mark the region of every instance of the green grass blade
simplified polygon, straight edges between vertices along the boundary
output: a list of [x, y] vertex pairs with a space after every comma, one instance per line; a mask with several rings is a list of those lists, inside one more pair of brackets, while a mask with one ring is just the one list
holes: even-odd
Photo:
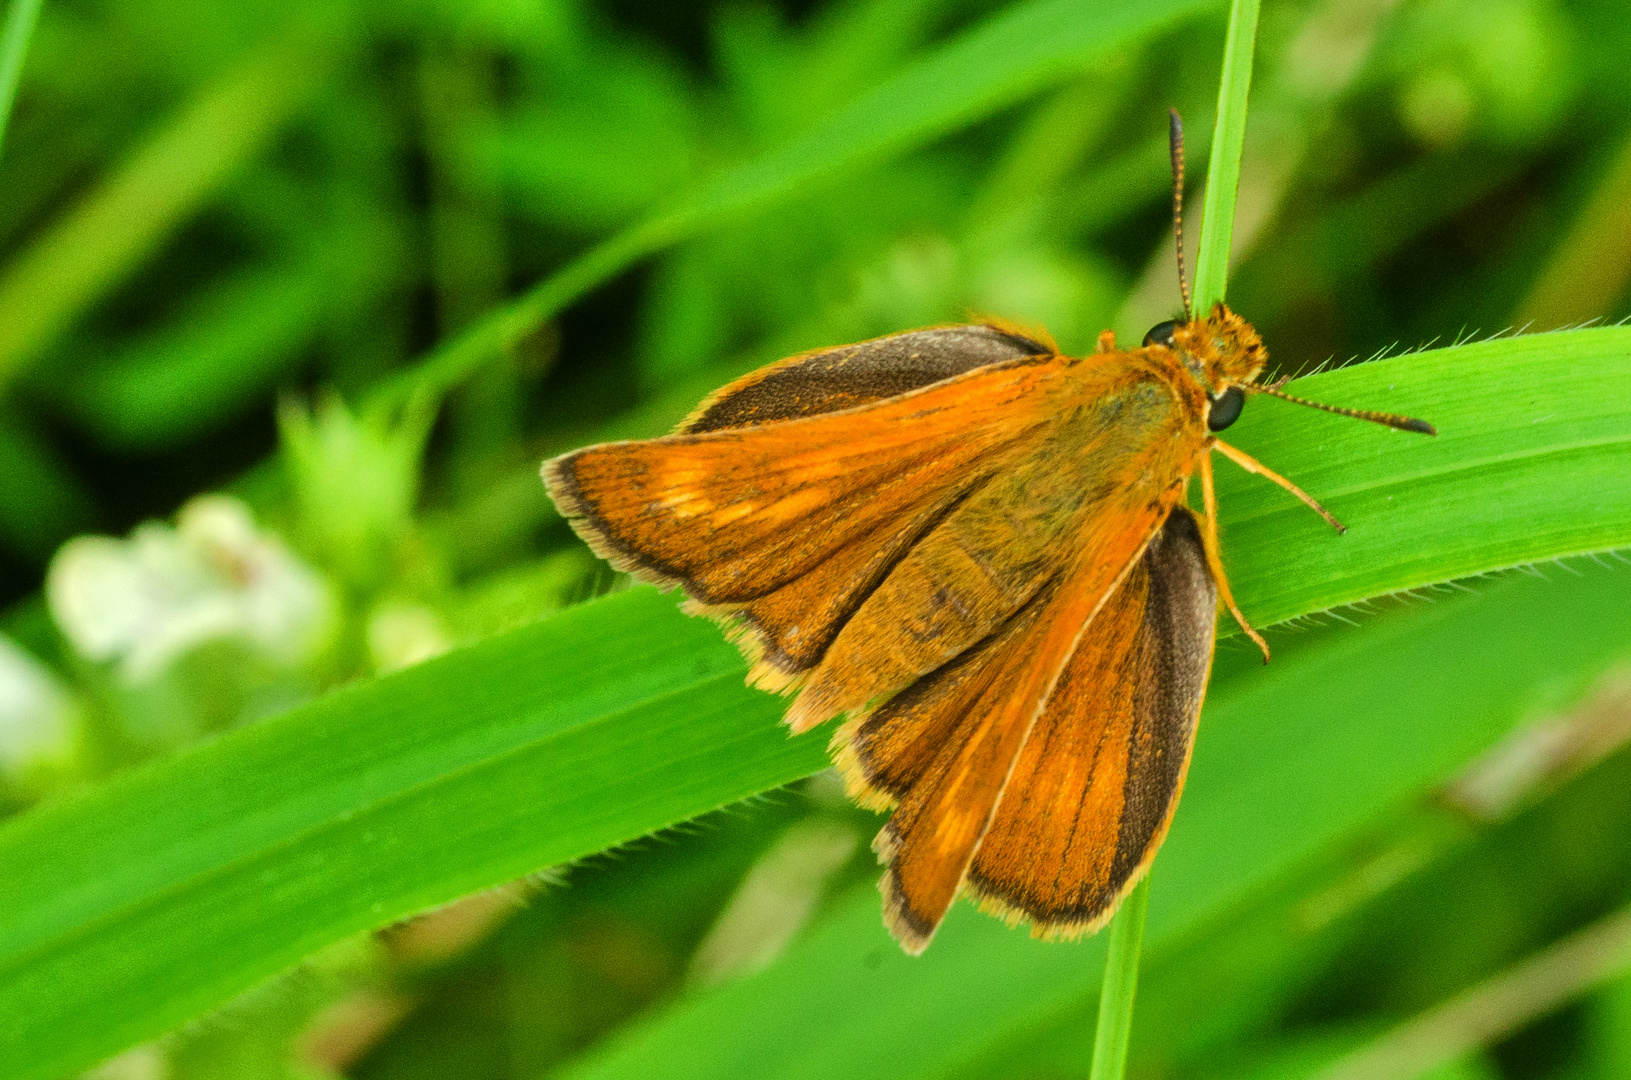
[[1293, 392], [1313, 400], [1420, 416], [1438, 425], [1438, 438], [1395, 431], [1270, 399], [1253, 399], [1230, 433], [1230, 441], [1301, 485], [1350, 527], [1341, 537], [1283, 490], [1220, 461], [1217, 465], [1224, 560], [1244, 612], [1259, 623], [1273, 624], [1297, 615], [1502, 568], [1623, 546], [1625, 525], [1631, 517], [1631, 388], [1624, 375], [1631, 360], [1631, 328], [1616, 327], [1508, 338], [1418, 353], [1298, 380]]
[[43, 0], [12, 0], [8, 7], [4, 26], [0, 33], [0, 149], [3, 149], [4, 139], [20, 81], [24, 62]]
[[[643, 590], [592, 603], [539, 625], [333, 696], [0, 827], [0, 1056], [14, 1078], [58, 1076], [207, 1009], [325, 944], [541, 867], [602, 849], [809, 773], [824, 763], [824, 738], [787, 739], [776, 723], [784, 702], [743, 688], [740, 661], [710, 623], [680, 617], [669, 602]], [[1342, 538], [1271, 484], [1223, 473], [1224, 546], [1238, 598], [1261, 623], [1504, 566], [1631, 545], [1631, 385], [1624, 380], [1631, 328], [1607, 328], [1480, 343], [1350, 368], [1303, 381], [1300, 392], [1360, 406], [1407, 409], [1440, 423], [1435, 441], [1270, 401], [1247, 411], [1239, 444], [1300, 481], [1351, 524]], [[1567, 671], [1577, 655], [1548, 649], [1618, 650], [1627, 598], [1598, 593], [1578, 613], [1566, 607], [1573, 578], [1541, 589], [1523, 613], [1492, 617], [1491, 640], [1519, 633], [1531, 658], [1502, 671], [1497, 650], [1461, 659], [1430, 654], [1431, 633], [1400, 669], [1428, 680], [1415, 689], [1388, 678], [1389, 722], [1350, 731], [1346, 717], [1373, 716], [1376, 684], [1339, 668], [1313, 682], [1331, 703], [1327, 713], [1268, 699], [1233, 713], [1215, 696], [1180, 821], [1165, 849], [1150, 912], [1151, 946], [1273, 867], [1217, 863], [1242, 857], [1228, 831], [1271, 811], [1289, 829], [1268, 850], [1301, 852], [1331, 830], [1305, 832], [1283, 800], [1310, 796], [1275, 773], [1251, 780], [1253, 743], [1226, 750], [1238, 730], [1346, 748], [1329, 812], [1342, 828], [1466, 758], [1525, 691], [1512, 681], [1542, 663]], [[1075, 994], [1098, 984], [1092, 954], [1053, 947], [1034, 956]], [[1351, 768], [1401, 727], [1415, 753], [1399, 776]], [[864, 904], [869, 946], [845, 960], [861, 971], [874, 953], [892, 973], [897, 951], [881, 937], [874, 894]], [[998, 955], [1025, 945], [997, 924], [954, 914], [949, 926], [986, 926]], [[1444, 605], [1408, 613], [1410, 626], [1463, 609]], [[938, 940], [924, 971], [961, 955]], [[1379, 628], [1353, 640], [1380, 649], [1391, 639]], [[1446, 728], [1424, 733], [1415, 717], [1443, 714]], [[1014, 990], [1013, 1008], [1031, 1016], [1028, 994]], [[1176, 896], [1197, 896], [1194, 907], [1168, 908]], [[1464, 670], [1481, 680], [1451, 692]]]
[[1233, 0], [1225, 48], [1218, 107], [1208, 168], [1194, 283], [1194, 312], [1203, 316], [1215, 303], [1224, 301], [1247, 112], [1246, 106], [1251, 80], [1259, 5], [1257, 0]]
[[[1424, 793], [1559, 692], [1581, 692], [1597, 674], [1631, 655], [1631, 572], [1592, 567], [1554, 582], [1515, 577], [1474, 596], [1410, 608], [1365, 633], [1332, 633], [1316, 645], [1217, 685], [1207, 703], [1186, 791], [1152, 886], [1143, 955], [1151, 964], [1311, 856]], [[954, 906], [931, 949], [918, 959], [902, 956], [880, 924], [876, 891], [861, 888], [767, 972], [708, 995], [679, 1002], [566, 1074], [574, 1080], [617, 1080], [661, 1074], [673, 1080], [724, 1080], [747, 1071], [764, 1080], [880, 1075], [903, 1080], [930, 1080], [978, 1059], [998, 1044], [1070, 1012], [1088, 1016], [1106, 935], [1073, 946], [1034, 941], [965, 905]]]
[[779, 703], [744, 687], [739, 657], [709, 625], [678, 616], [671, 600], [641, 589], [583, 607], [550, 621], [371, 684], [335, 694], [271, 724], [241, 731], [176, 760], [120, 779], [84, 799], [29, 814], [0, 833], [0, 1057], [10, 1078], [58, 1076], [197, 1014], [330, 941], [553, 864], [581, 856], [810, 773], [825, 763], [820, 740], [788, 740], [775, 726]]
[[706, 230], [815, 187], [843, 171], [882, 160], [957, 129], [1083, 69], [1092, 60], [1144, 38], [1209, 5], [1201, 0], [1145, 0], [1136, 4], [1092, 4], [1079, 0], [1035, 0], [1017, 5], [942, 46], [781, 149], [723, 175], [696, 192], [600, 244], [398, 376], [377, 386], [370, 400], [376, 407], [393, 408], [419, 392], [446, 390], [579, 297], [645, 257]]
[[1466, 1060], [1559, 1009], [1567, 1003], [1622, 977], [1631, 969], [1631, 909], [1623, 908], [1374, 1038], [1323, 1068], [1306, 1073], [1314, 1080], [1371, 1080], [1375, 1078], [1440, 1076], [1458, 1061]]

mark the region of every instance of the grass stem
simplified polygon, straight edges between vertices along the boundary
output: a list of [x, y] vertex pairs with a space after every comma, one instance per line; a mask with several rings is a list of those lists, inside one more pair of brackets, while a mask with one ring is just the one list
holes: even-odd
[[1208, 166], [1200, 238], [1197, 253], [1194, 286], [1194, 311], [1199, 317], [1225, 298], [1236, 198], [1238, 190], [1259, 7], [1259, 0], [1233, 0], [1225, 47], [1216, 120]]
[[1121, 1080], [1124, 1076], [1147, 908], [1149, 881], [1147, 875], [1126, 898], [1110, 924], [1109, 950], [1100, 1001], [1090, 1080]]
[[[1225, 47], [1216, 122], [1209, 158], [1202, 224], [1194, 282], [1194, 312], [1199, 317], [1224, 299], [1260, 0], [1233, 0]], [[1101, 995], [1090, 1079], [1095, 1080], [1120, 1080], [1124, 1077], [1147, 905], [1148, 877], [1135, 887], [1111, 922], [1109, 952]]]

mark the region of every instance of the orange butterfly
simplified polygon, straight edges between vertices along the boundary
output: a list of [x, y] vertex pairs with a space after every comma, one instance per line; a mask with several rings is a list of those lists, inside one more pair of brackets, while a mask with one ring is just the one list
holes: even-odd
[[[1235, 606], [1219, 559], [1211, 450], [1282, 485], [1341, 529], [1315, 499], [1215, 436], [1238, 416], [1248, 391], [1313, 405], [1256, 383], [1268, 356], [1254, 328], [1219, 303], [1207, 317], [1157, 325], [1138, 349], [1120, 350], [1107, 330], [1091, 357], [1064, 357], [1050, 340], [998, 324], [930, 328], [791, 357], [716, 391], [667, 438], [589, 446], [546, 463], [543, 475], [554, 502], [596, 553], [639, 579], [688, 592], [687, 611], [721, 619], [751, 660], [750, 684], [796, 696], [785, 719], [796, 734], [838, 715], [846, 718], [831, 747], [851, 795], [864, 806], [895, 811], [877, 839], [887, 926], [910, 954], [923, 951], [959, 891], [1043, 937], [1071, 937], [1099, 928], [1146, 869], [1165, 834], [1182, 786], [1210, 668], [1219, 599], [1268, 657], [1268, 648]], [[1181, 261], [1182, 132], [1174, 112], [1172, 138]], [[1405, 429], [1433, 433], [1421, 420], [1316, 406]], [[1200, 470], [1204, 516], [1186, 507], [1188, 479]]]

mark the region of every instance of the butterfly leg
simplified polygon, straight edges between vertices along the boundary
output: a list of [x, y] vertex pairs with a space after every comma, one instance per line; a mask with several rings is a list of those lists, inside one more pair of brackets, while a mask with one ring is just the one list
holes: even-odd
[[1266, 642], [1246, 619], [1234, 601], [1221, 560], [1218, 538], [1216, 499], [1210, 453], [1201, 454], [1200, 465], [1205, 523], [1202, 539], [1207, 563], [1218, 589], [1219, 596], [1243, 631], [1262, 651], [1265, 664], [1270, 660], [1270, 649]]
[[1264, 477], [1281, 486], [1323, 517], [1339, 534], [1347, 531], [1345, 526], [1316, 500], [1287, 479], [1271, 470], [1242, 451], [1214, 438], [1212, 442], [1214, 448], [1247, 471]]

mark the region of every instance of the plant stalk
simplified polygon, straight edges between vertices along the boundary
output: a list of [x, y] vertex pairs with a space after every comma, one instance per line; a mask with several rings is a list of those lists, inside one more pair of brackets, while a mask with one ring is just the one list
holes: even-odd
[[1103, 986], [1101, 992], [1090, 1080], [1121, 1080], [1124, 1076], [1147, 908], [1149, 880], [1147, 875], [1126, 898], [1109, 926], [1110, 940]]
[[[1224, 299], [1259, 11], [1259, 0], [1233, 0], [1226, 40], [1214, 134], [1211, 147], [1194, 285], [1194, 313], [1203, 319], [1213, 304]], [[1109, 952], [1101, 994], [1090, 1080], [1120, 1080], [1124, 1077], [1147, 906], [1148, 876], [1131, 891], [1110, 924]]]

